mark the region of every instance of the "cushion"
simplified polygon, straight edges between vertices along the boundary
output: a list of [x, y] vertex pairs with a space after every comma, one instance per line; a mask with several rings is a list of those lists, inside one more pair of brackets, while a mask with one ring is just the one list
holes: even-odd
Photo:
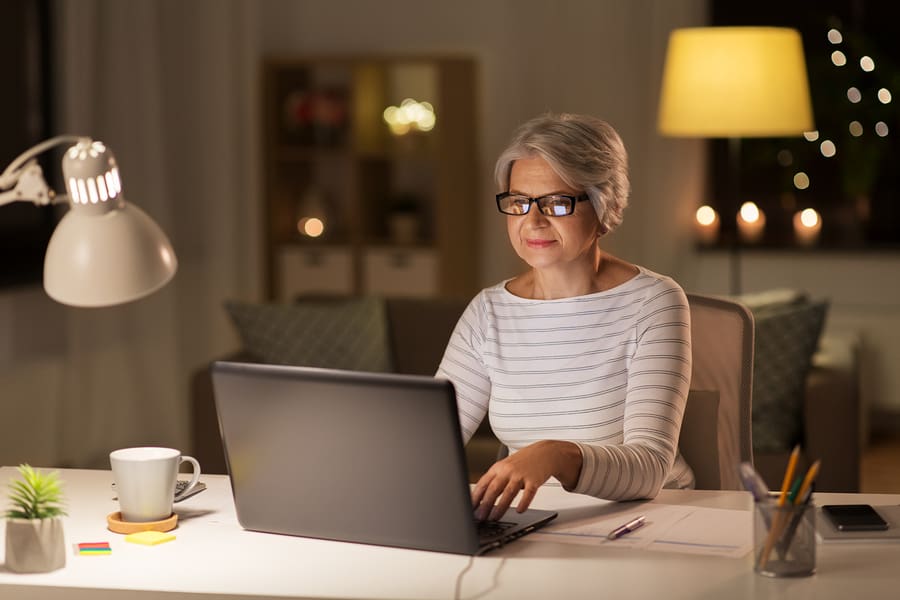
[[229, 301], [224, 304], [237, 329], [246, 351], [259, 361], [271, 364], [294, 365], [377, 372], [392, 372], [384, 304], [383, 299], [373, 298], [326, 300], [306, 300], [293, 304], [254, 304]]
[[753, 309], [755, 321], [755, 344], [752, 407], [753, 445], [755, 452], [779, 452], [790, 449], [796, 444], [802, 442], [802, 431], [805, 383], [824, 323], [827, 302], [802, 301], [761, 305]]

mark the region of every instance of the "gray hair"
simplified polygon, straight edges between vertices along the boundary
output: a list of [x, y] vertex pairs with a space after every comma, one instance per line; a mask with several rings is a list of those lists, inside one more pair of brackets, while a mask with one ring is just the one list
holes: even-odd
[[500, 155], [495, 166], [495, 180], [500, 191], [508, 191], [511, 167], [517, 159], [538, 157], [543, 158], [567, 185], [588, 195], [599, 220], [602, 232], [607, 233], [616, 228], [622, 221], [630, 190], [626, 150], [618, 133], [606, 121], [590, 116], [564, 113], [542, 115], [526, 122], [517, 129], [510, 143]]

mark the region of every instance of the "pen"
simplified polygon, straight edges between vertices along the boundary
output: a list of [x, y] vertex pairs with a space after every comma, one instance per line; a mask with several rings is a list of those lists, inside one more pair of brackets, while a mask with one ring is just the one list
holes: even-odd
[[608, 540], [615, 540], [639, 528], [644, 525], [646, 521], [645, 516], [641, 515], [623, 525], [612, 530], [608, 535]]
[[[816, 460], [809, 469], [806, 474], [793, 501], [795, 506], [803, 506], [808, 504], [811, 498], [814, 482], [820, 468], [820, 461]], [[786, 554], [791, 543], [805, 511], [807, 507], [793, 515], [782, 538], [777, 547], [781, 555]]]
[[769, 493], [769, 489], [753, 467], [749, 462], [742, 462], [739, 468], [739, 472], [743, 485], [752, 495], [755, 502], [761, 502], [768, 499]]
[[810, 486], [805, 493], [800, 496], [795, 504], [796, 507], [784, 534], [781, 539], [776, 545], [779, 555], [783, 558], [790, 546], [806, 510], [815, 510], [809, 506], [814, 486]]
[[792, 505], [794, 504], [802, 483], [802, 478], [797, 477], [791, 487], [786, 500], [786, 505]]

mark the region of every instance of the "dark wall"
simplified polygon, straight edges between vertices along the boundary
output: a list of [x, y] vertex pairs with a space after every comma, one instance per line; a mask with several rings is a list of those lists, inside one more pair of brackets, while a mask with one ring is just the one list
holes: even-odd
[[[711, 23], [720, 26], [783, 26], [798, 29], [803, 39], [815, 124], [820, 137], [812, 143], [803, 138], [767, 139], [746, 139], [741, 141], [740, 201], [753, 200], [767, 213], [766, 235], [760, 246], [787, 250], [794, 246], [792, 217], [796, 210], [813, 206], [823, 217], [823, 229], [818, 248], [866, 251], [900, 250], [900, 171], [895, 167], [900, 161], [900, 38], [897, 34], [900, 3], [877, 0], [819, 0], [815, 2], [789, 2], [770, 0], [747, 2], [715, 0], [711, 4]], [[715, 140], [711, 147], [711, 188], [718, 199], [734, 195], [727, 141]], [[838, 149], [834, 158], [823, 157], [818, 145], [824, 140], [832, 140]], [[791, 183], [796, 172], [808, 174], [810, 187], [800, 190]], [[875, 71], [864, 72], [859, 64], [864, 55], [875, 59]], [[835, 66], [831, 57], [833, 51], [840, 51], [847, 57], [845, 66]], [[876, 93], [883, 88], [889, 90], [894, 100], [886, 104], [879, 101]], [[842, 40], [834, 44], [826, 37], [830, 28], [840, 31]], [[854, 103], [848, 100], [848, 89], [857, 88], [863, 100]], [[734, 233], [733, 217], [722, 220], [726, 235]], [[863, 128], [861, 136], [850, 134], [850, 124]], [[877, 133], [877, 127], [887, 128], [887, 135]]]
[[[51, 129], [50, 59], [49, 4], [47, 0], [6, 0], [0, 3], [0, 56], [3, 62], [3, 92], [0, 97], [0, 171], [16, 157], [32, 145], [49, 136]], [[44, 252], [54, 225], [53, 210], [48, 207], [37, 207], [24, 201], [0, 206], [0, 287], [41, 281]], [[46, 174], [52, 175], [54, 165], [42, 164]]]

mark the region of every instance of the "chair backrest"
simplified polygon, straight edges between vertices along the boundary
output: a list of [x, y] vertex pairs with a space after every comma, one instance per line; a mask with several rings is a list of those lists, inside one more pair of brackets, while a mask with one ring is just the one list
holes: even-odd
[[692, 361], [692, 379], [680, 437], [679, 450], [694, 471], [697, 489], [719, 489], [736, 490], [743, 489], [738, 474], [738, 464], [744, 461], [752, 463], [751, 406], [754, 341], [754, 323], [752, 314], [743, 304], [727, 299], [688, 293], [691, 317]]

